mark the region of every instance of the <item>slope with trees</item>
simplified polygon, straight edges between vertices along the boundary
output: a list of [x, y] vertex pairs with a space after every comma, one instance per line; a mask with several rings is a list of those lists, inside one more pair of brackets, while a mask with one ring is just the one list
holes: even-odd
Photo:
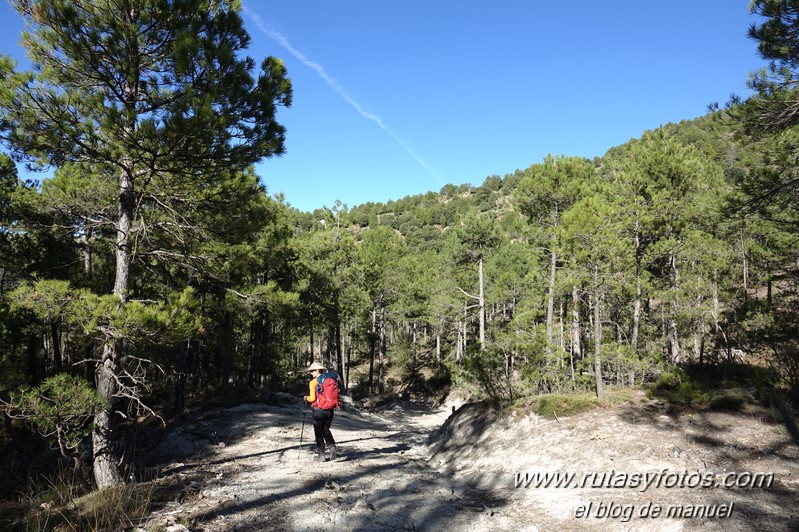
[[[228, 397], [240, 390], [296, 390], [300, 368], [317, 359], [340, 372], [353, 395], [374, 400], [391, 393], [441, 395], [447, 389], [505, 404], [537, 394], [590, 392], [602, 399], [610, 387], [650, 386], [689, 394], [692, 376], [755, 374], [749, 385], [765, 395], [776, 389], [799, 393], [796, 228], [796, 130], [789, 120], [794, 106], [792, 28], [799, 26], [799, 12], [783, 2], [757, 1], [752, 6], [767, 21], [751, 29], [771, 67], [752, 79], [758, 96], [693, 120], [657, 127], [593, 160], [556, 154], [504, 176], [490, 175], [480, 186], [447, 184], [440, 191], [350, 207], [338, 202], [308, 214], [288, 207], [280, 196], [270, 198], [251, 164], [282, 152], [284, 132], [274, 117], [278, 106], [291, 104], [291, 85], [281, 61], [269, 57], [254, 78], [254, 61], [241, 55], [249, 42], [235, 3], [192, 0], [126, 2], [127, 10], [103, 3], [15, 2], [30, 24], [25, 41], [37, 68], [18, 73], [7, 57], [0, 65], [0, 135], [15, 160], [57, 169], [39, 184], [20, 182], [11, 158], [0, 159], [0, 355], [3, 401], [10, 415], [28, 423], [27, 437], [56, 434], [31, 399], [37, 390], [64, 402], [65, 373], [77, 378], [84, 411], [94, 416], [90, 440], [82, 421], [71, 425], [72, 437], [55, 441], [80, 466], [80, 453], [91, 452], [95, 487], [110, 487], [138, 474], [142, 465], [120, 451], [152, 417], [178, 417], [194, 399]], [[100, 401], [86, 399], [85, 389], [96, 390]]]

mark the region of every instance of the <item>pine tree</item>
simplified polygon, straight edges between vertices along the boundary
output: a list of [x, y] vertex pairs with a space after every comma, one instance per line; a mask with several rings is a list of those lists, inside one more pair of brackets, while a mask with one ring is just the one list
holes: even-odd
[[[116, 184], [118, 201], [113, 223], [116, 238], [113, 294], [121, 306], [131, 297], [131, 260], [135, 252], [134, 239], [141, 230], [142, 199], [148, 197], [179, 221], [184, 194], [225, 180], [234, 172], [283, 151], [284, 128], [275, 121], [276, 106], [291, 104], [291, 87], [282, 61], [270, 57], [261, 63], [262, 74], [253, 79], [254, 60], [239, 55], [250, 42], [238, 12], [239, 2], [220, 0], [113, 0], [108, 2], [43, 0], [12, 2], [28, 25], [22, 41], [31, 58], [34, 72], [16, 72], [9, 58], [0, 63], [0, 134], [15, 156], [39, 165], [62, 165], [70, 161], [93, 165]], [[112, 445], [112, 406], [96, 414], [93, 441], [95, 481], [100, 488], [122, 483], [117, 452]], [[110, 404], [120, 395], [119, 378], [123, 372], [125, 339], [111, 332], [105, 339], [95, 375], [100, 396]], [[168, 222], [149, 229], [168, 232]]]
[[562, 214], [581, 197], [583, 187], [592, 180], [595, 172], [592, 164], [588, 160], [577, 157], [557, 157], [547, 156], [543, 164], [533, 165], [526, 171], [514, 195], [514, 200], [518, 209], [528, 217], [530, 223], [543, 229], [545, 233], [543, 244], [549, 252], [549, 270], [546, 325], [547, 331], [547, 352], [551, 353], [555, 343], [554, 332], [555, 292], [559, 254], [558, 228], [561, 222]]

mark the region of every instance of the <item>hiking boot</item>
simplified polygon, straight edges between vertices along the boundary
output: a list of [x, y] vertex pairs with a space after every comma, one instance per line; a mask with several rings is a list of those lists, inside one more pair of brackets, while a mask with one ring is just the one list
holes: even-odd
[[330, 454], [330, 460], [335, 460], [337, 456], [337, 452], [335, 444], [329, 446]]
[[326, 461], [325, 452], [323, 448], [317, 448], [317, 454], [315, 458], [316, 461], [322, 462]]

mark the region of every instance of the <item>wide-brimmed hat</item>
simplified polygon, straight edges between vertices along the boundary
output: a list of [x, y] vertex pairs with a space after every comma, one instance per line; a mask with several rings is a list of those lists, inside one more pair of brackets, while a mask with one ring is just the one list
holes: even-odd
[[326, 367], [321, 364], [317, 362], [315, 362], [309, 366], [306, 371], [306, 373], [308, 373], [315, 370], [326, 370]]

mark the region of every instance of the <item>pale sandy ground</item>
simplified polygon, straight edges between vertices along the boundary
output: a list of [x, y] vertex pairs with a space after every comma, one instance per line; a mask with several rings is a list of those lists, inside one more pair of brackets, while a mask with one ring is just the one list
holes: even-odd
[[[436, 410], [408, 402], [394, 402], [377, 412], [362, 412], [352, 407], [337, 413], [332, 427], [341, 456], [334, 462], [316, 463], [309, 446], [313, 433], [309, 415], [303, 432], [303, 406], [287, 396], [281, 405], [250, 404], [207, 412], [173, 430], [160, 446], [159, 483], [180, 493], [173, 501], [156, 510], [140, 530], [236, 531], [287, 530], [291, 531], [484, 530], [543, 531], [578, 530], [799, 530], [799, 432], [792, 420], [776, 425], [764, 410], [753, 407], [747, 413], [700, 412], [668, 416], [656, 404], [642, 400], [641, 405], [610, 408], [552, 421], [520, 411], [497, 414], [473, 404], [448, 403]], [[517, 474], [528, 472], [606, 476], [610, 485], [594, 488], [516, 487]], [[774, 473], [771, 487], [737, 488], [655, 487], [683, 475], [688, 485], [700, 478], [720, 479], [729, 473]], [[729, 517], [646, 517], [655, 507], [722, 511]], [[648, 473], [654, 485], [644, 489]], [[304, 448], [298, 448], [302, 431]]]

